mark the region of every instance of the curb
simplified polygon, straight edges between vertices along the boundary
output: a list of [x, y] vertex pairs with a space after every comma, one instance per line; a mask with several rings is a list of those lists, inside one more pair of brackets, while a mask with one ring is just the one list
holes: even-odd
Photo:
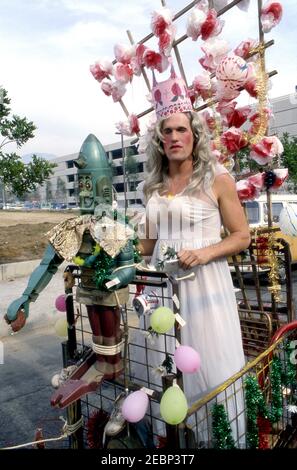
[[[3, 264], [0, 264], [0, 281], [11, 281], [15, 279], [24, 277], [29, 276], [40, 263], [43, 260], [39, 259], [31, 260], [19, 262]], [[57, 270], [65, 269], [65, 268], [69, 262], [63, 261]]]
[[37, 259], [35, 260], [25, 261], [21, 262], [17, 262], [4, 264], [0, 264], [0, 281], [7, 281], [26, 276], [32, 273], [32, 272], [40, 263], [42, 259]]

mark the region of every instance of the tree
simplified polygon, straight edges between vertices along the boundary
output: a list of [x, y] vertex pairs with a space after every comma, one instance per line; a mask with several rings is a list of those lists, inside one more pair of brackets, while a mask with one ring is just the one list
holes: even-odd
[[66, 185], [65, 181], [59, 176], [57, 179], [56, 198], [57, 201], [61, 202], [66, 200], [66, 193], [67, 195]]
[[287, 181], [293, 183], [294, 191], [297, 191], [297, 136], [291, 136], [287, 133], [284, 133], [280, 140], [281, 140], [284, 148], [284, 151], [281, 157], [281, 166], [288, 169], [289, 176]]
[[133, 148], [128, 148], [127, 151], [125, 159], [125, 170], [127, 179], [129, 183], [130, 189], [130, 190], [135, 192], [135, 203], [136, 201], [136, 188], [137, 174], [139, 170], [139, 164], [136, 158], [134, 153]]
[[45, 193], [46, 201], [47, 203], [52, 202], [53, 198], [52, 183], [49, 179], [47, 182], [46, 180]]
[[20, 156], [16, 152], [6, 153], [3, 150], [6, 145], [14, 143], [18, 149], [30, 139], [34, 137], [34, 132], [36, 128], [32, 121], [28, 121], [26, 117], [22, 118], [16, 115], [10, 117], [10, 99], [6, 90], [0, 87], [0, 133], [3, 139], [0, 145], [0, 177], [4, 186], [17, 196], [20, 197], [29, 191], [33, 191], [49, 177], [53, 173], [52, 169], [57, 166], [35, 155], [32, 156], [32, 161], [28, 164], [23, 163]]

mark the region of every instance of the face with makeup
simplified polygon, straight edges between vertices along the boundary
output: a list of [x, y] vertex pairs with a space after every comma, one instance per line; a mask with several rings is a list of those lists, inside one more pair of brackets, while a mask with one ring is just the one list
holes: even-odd
[[193, 133], [191, 128], [190, 121], [187, 115], [183, 113], [177, 113], [164, 120], [162, 127], [163, 145], [165, 153], [169, 161], [181, 162], [185, 160], [192, 159], [192, 156], [194, 141]]

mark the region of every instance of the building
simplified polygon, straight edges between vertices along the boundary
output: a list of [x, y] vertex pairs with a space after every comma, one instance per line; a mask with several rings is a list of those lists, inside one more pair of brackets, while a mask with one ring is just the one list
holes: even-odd
[[[128, 205], [142, 203], [137, 197], [136, 190], [137, 184], [145, 179], [145, 166], [146, 154], [136, 156], [138, 164], [137, 172], [124, 182], [123, 160], [121, 142], [117, 142], [104, 147], [113, 168], [113, 183], [118, 196], [118, 200], [124, 205], [125, 195]], [[271, 100], [274, 117], [271, 122], [269, 131], [270, 135], [276, 134], [280, 136], [286, 131], [293, 136], [297, 136], [297, 92], [292, 94], [276, 98]], [[59, 203], [63, 202], [70, 206], [77, 206], [77, 189], [76, 178], [77, 170], [72, 161], [77, 158], [78, 153], [60, 157], [52, 160], [58, 166], [54, 169], [54, 173], [50, 180], [54, 195], [59, 194], [57, 186], [59, 180], [65, 181], [65, 193], [63, 198], [53, 197]], [[135, 144], [135, 139], [132, 138], [124, 141], [124, 151], [127, 156], [129, 152], [136, 155], [137, 151]], [[41, 191], [41, 196], [43, 203], [46, 199], [45, 184]]]

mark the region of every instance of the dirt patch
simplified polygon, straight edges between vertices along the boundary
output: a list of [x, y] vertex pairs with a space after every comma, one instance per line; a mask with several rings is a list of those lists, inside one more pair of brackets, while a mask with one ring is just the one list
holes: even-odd
[[31, 260], [42, 258], [45, 249], [48, 244], [45, 233], [58, 223], [68, 218], [75, 217], [79, 213], [69, 212], [48, 212], [44, 211], [28, 212], [17, 211], [13, 212], [5, 211], [0, 211], [0, 264], [12, 262]]

